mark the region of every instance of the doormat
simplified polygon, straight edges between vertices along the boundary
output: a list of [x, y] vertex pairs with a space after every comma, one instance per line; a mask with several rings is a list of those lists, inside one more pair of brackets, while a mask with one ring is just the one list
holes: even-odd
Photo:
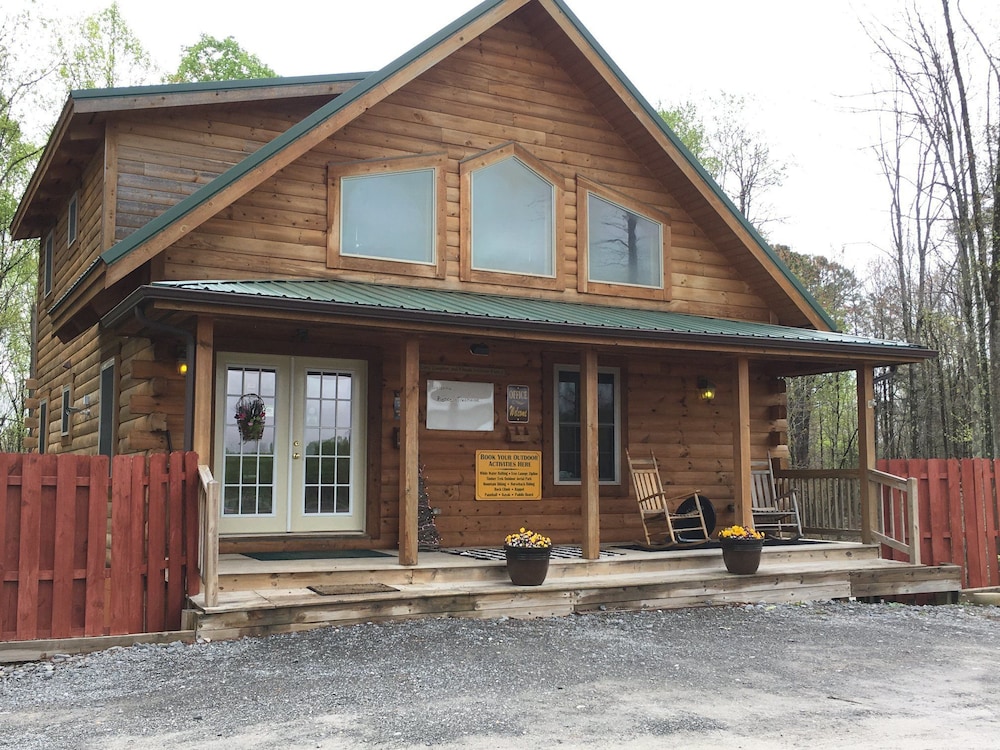
[[362, 583], [360, 584], [342, 584], [309, 586], [308, 589], [322, 596], [337, 596], [355, 594], [380, 593], [385, 592], [394, 592], [399, 591], [399, 589], [380, 583]]
[[284, 551], [243, 553], [248, 557], [262, 561], [297, 560], [346, 558], [391, 557], [390, 554], [368, 549], [357, 549], [355, 550]]
[[[720, 544], [716, 539], [706, 541], [702, 540], [694, 540], [690, 543], [686, 543], [674, 545], [648, 546], [638, 543], [627, 545], [615, 545], [621, 549], [652, 552], [659, 551], [678, 551], [691, 550], [722, 549]], [[765, 538], [764, 547], [789, 546], [819, 544], [827, 543], [823, 540], [803, 539], [785, 539]]]
[[[503, 548], [444, 548], [438, 551], [450, 554], [468, 557], [479, 560], [489, 560], [504, 561], [506, 557]], [[572, 545], [553, 545], [550, 557], [556, 559], [578, 559], [583, 557], [581, 547]], [[601, 550], [600, 555], [602, 559], [623, 555], [625, 553], [608, 550]]]

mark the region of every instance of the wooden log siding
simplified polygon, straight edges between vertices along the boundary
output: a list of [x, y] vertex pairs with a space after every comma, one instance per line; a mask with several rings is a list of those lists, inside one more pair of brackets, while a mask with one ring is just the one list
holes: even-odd
[[[327, 163], [445, 152], [447, 156], [446, 282], [458, 283], [460, 197], [457, 171], [459, 161], [512, 140], [563, 177], [563, 208], [566, 230], [558, 245], [563, 257], [566, 292], [556, 293], [561, 300], [577, 294], [575, 177], [579, 174], [670, 214], [673, 310], [763, 322], [770, 319], [769, 307], [734, 270], [732, 259], [711, 243], [664, 186], [650, 174], [643, 163], [525, 25], [517, 13], [371, 109], [168, 249], [163, 274], [169, 279], [246, 277], [253, 278], [284, 277], [329, 278], [332, 271], [326, 267], [326, 171]], [[510, 287], [466, 282], [461, 288], [507, 294]], [[337, 278], [372, 281], [370, 272], [338, 269]], [[208, 144], [190, 144], [192, 123], [176, 130], [192, 153]], [[379, 274], [381, 282], [414, 283], [408, 275]], [[655, 302], [617, 298], [619, 303], [650, 306]], [[166, 143], [173, 131], [165, 129], [159, 134]]]
[[[552, 394], [552, 365], [542, 365], [541, 352], [516, 344], [492, 342], [488, 360], [470, 357], [467, 345], [429, 337], [421, 342], [422, 361], [418, 391], [424, 399], [427, 377], [495, 383], [496, 421], [493, 432], [461, 432], [425, 430], [423, 414], [419, 428], [419, 449], [431, 506], [441, 510], [435, 521], [444, 546], [497, 546], [512, 527], [526, 526], [542, 530], [562, 544], [583, 543], [583, 510], [580, 486], [550, 485], [538, 501], [475, 501], [475, 450], [480, 449], [519, 449], [543, 451], [543, 472], [551, 476], [553, 456], [545, 447], [545, 436], [551, 432], [551, 415], [543, 406]], [[736, 402], [725, 369], [734, 365], [719, 361], [688, 362], [645, 355], [628, 358], [627, 380], [620, 385], [627, 414], [627, 435], [621, 443], [653, 450], [661, 464], [665, 483], [683, 493], [701, 489], [716, 509], [718, 527], [732, 522], [733, 484], [732, 410]], [[381, 489], [376, 501], [380, 509], [380, 548], [395, 549], [399, 531], [399, 463], [402, 453], [391, 445], [391, 430], [401, 424], [392, 419], [391, 401], [383, 404]], [[599, 486], [599, 525], [601, 542], [629, 542], [641, 538], [642, 530], [625, 471], [620, 486]], [[750, 369], [750, 443], [754, 457], [767, 455], [771, 424], [769, 402], [785, 396], [773, 392], [772, 380]], [[505, 385], [511, 382], [530, 386], [530, 418], [527, 442], [509, 443], [504, 412]], [[385, 352], [383, 377], [389, 393], [402, 383], [396, 349]], [[717, 373], [718, 394], [711, 404], [699, 400], [696, 390], [697, 377], [707, 372]], [[436, 364], [496, 368], [502, 375], [457, 374], [435, 369]], [[554, 364], [575, 364], [580, 353], [567, 350], [563, 356], [553, 355]], [[599, 367], [610, 364], [597, 354]]]

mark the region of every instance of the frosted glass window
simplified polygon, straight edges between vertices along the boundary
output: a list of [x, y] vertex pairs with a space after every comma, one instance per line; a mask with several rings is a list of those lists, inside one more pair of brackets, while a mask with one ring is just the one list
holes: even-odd
[[473, 172], [471, 181], [472, 203], [472, 265], [473, 269], [554, 277], [555, 216], [554, 186], [516, 158], [512, 157]]
[[341, 255], [417, 263], [435, 263], [435, 171], [431, 169], [383, 174], [341, 177]]
[[589, 248], [588, 265], [590, 281], [661, 288], [663, 284], [663, 254], [662, 225], [591, 193], [588, 197], [588, 230]]

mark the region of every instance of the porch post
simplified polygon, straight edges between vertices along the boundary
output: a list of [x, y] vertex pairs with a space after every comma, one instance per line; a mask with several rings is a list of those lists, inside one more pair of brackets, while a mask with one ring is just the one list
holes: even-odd
[[859, 446], [859, 476], [860, 486], [862, 543], [869, 544], [873, 542], [872, 531], [878, 528], [878, 506], [875, 486], [870, 480], [870, 470], [875, 469], [876, 461], [874, 402], [874, 368], [867, 363], [857, 369], [857, 395]]
[[193, 422], [192, 450], [198, 454], [200, 464], [210, 466], [212, 451], [212, 427], [214, 412], [212, 406], [213, 399], [214, 351], [214, 319], [207, 316], [199, 316], [196, 323], [195, 340], [195, 361], [188, 364], [194, 368], [194, 403], [186, 406], [194, 409], [195, 418]]
[[418, 560], [418, 544], [419, 454], [418, 445], [419, 399], [419, 341], [414, 335], [404, 340], [401, 351], [400, 435], [399, 510], [399, 564], [404, 565], [416, 565]]
[[735, 522], [744, 526], [751, 526], [753, 522], [752, 515], [750, 413], [749, 360], [745, 357], [741, 357], [736, 360], [736, 366], [734, 370], [733, 391], [735, 399], [733, 414], [733, 482], [735, 513]]
[[599, 523], [600, 519], [599, 494], [598, 421], [598, 394], [597, 355], [594, 349], [586, 349], [581, 354], [580, 380], [581, 432], [581, 486], [582, 518], [582, 554], [585, 559], [598, 559], [600, 555]]

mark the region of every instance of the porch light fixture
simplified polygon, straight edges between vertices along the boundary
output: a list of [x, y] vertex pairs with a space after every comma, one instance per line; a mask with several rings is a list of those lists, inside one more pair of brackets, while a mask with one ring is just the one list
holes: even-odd
[[701, 399], [707, 402], [711, 403], [716, 395], [716, 385], [703, 376], [699, 376], [697, 380], [697, 388]]
[[176, 363], [176, 368], [179, 375], [185, 376], [188, 371], [188, 365], [187, 361], [183, 359], [179, 359]]
[[485, 343], [480, 342], [471, 344], [469, 350], [471, 354], [479, 356], [488, 356], [490, 352], [489, 345]]

